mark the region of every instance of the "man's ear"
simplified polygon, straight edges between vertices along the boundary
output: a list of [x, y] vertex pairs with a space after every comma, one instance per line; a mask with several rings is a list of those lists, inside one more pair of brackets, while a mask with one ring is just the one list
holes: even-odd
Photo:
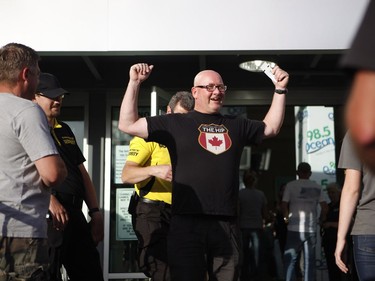
[[173, 113], [173, 112], [169, 105], [168, 104], [166, 113], [169, 114]]
[[191, 89], [191, 93], [195, 100], [197, 97], [197, 92], [195, 87], [192, 87]]
[[28, 67], [24, 67], [19, 74], [19, 77], [20, 81], [26, 81], [29, 77], [30, 73], [30, 69]]

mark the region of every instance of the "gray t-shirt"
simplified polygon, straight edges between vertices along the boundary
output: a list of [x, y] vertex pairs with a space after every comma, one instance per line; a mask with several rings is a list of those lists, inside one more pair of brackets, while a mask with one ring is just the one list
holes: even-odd
[[313, 181], [308, 179], [298, 179], [290, 182], [286, 185], [282, 200], [289, 203], [289, 218], [288, 229], [289, 231], [304, 232], [314, 233], [317, 231], [318, 215], [318, 205], [322, 202], [327, 202], [327, 199], [322, 189], [322, 187]]
[[263, 229], [263, 214], [262, 210], [266, 207], [267, 201], [263, 191], [255, 189], [244, 188], [239, 191], [239, 197], [240, 211], [239, 209], [240, 227], [244, 228]]
[[37, 160], [49, 155], [56, 155], [58, 152], [51, 137], [45, 114], [38, 105], [28, 100], [6, 93], [0, 93], [0, 103], [1, 107], [0, 114], [0, 224], [1, 229], [0, 236], [13, 237], [25, 237], [42, 238], [46, 237], [46, 216], [49, 204], [49, 191], [44, 186], [34, 163]]
[[341, 148], [340, 157], [339, 161], [338, 168], [347, 169], [351, 169], [356, 170], [362, 172], [362, 185], [361, 192], [357, 208], [354, 225], [351, 234], [354, 235], [375, 235], [375, 223], [372, 223], [372, 220], [375, 216], [375, 180], [374, 176], [367, 167], [362, 164], [355, 151], [349, 134], [347, 133], [344, 138], [343, 143]]

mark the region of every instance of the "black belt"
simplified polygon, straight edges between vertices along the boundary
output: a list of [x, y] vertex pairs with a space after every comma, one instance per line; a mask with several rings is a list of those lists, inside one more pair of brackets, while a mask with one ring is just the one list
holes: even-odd
[[63, 193], [54, 191], [53, 190], [52, 195], [54, 195], [63, 206], [69, 206], [74, 208], [81, 209], [83, 204], [83, 200], [82, 197], [76, 195], [65, 193]]
[[149, 199], [142, 197], [141, 198], [140, 196], [139, 201], [147, 204], [151, 204], [166, 208], [170, 208], [171, 206], [171, 205], [162, 201], [158, 201]]

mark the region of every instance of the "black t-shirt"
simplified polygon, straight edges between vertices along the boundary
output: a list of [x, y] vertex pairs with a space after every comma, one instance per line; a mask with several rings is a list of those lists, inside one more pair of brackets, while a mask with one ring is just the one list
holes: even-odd
[[365, 15], [359, 28], [352, 44], [351, 48], [343, 58], [341, 62], [342, 66], [349, 69], [364, 69], [375, 70], [375, 58], [374, 54], [375, 46], [375, 1], [371, 0], [367, 9]]
[[147, 118], [149, 136], [148, 141], [154, 141], [166, 145], [170, 153], [173, 171], [172, 210], [174, 214], [205, 214], [212, 215], [233, 216], [237, 215], [237, 205], [239, 186], [239, 164], [244, 145], [259, 144], [263, 138], [265, 124], [260, 121], [253, 121], [248, 119], [224, 116], [220, 114], [204, 114], [194, 111], [186, 114], [172, 114]]
[[64, 162], [68, 171], [68, 175], [62, 184], [52, 189], [61, 192], [71, 194], [84, 198], [84, 187], [82, 175], [80, 170], [78, 166], [84, 162], [85, 162], [85, 159], [78, 145], [77, 145], [75, 137], [69, 126], [65, 123], [59, 121], [58, 123], [55, 123], [54, 127], [51, 131], [51, 134], [62, 159]]

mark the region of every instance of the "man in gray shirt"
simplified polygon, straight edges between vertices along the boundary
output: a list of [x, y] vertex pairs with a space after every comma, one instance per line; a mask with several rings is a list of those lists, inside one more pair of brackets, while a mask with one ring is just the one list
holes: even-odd
[[246, 188], [239, 190], [239, 218], [243, 244], [243, 264], [241, 274], [241, 280], [262, 280], [264, 276], [265, 260], [264, 234], [264, 226], [267, 215], [267, 200], [263, 191], [257, 189], [258, 176], [256, 172], [250, 169], [244, 172], [243, 181]]
[[[284, 254], [284, 265], [286, 276], [286, 281], [295, 280], [299, 258], [303, 252], [304, 262], [304, 281], [316, 281], [316, 275], [315, 256], [317, 236], [317, 228], [318, 222], [324, 221], [328, 209], [327, 198], [320, 185], [310, 179], [312, 172], [310, 164], [301, 161], [298, 166], [297, 171], [298, 179], [290, 182], [286, 185], [282, 200], [281, 206], [284, 216], [284, 220], [288, 225], [287, 239]], [[318, 205], [321, 209], [319, 218]]]
[[0, 117], [0, 211], [0, 280], [41, 280], [49, 280], [43, 271], [48, 263], [48, 256], [46, 234], [46, 216], [49, 204], [49, 187], [58, 184], [66, 177], [66, 169], [51, 138], [46, 118], [42, 110], [35, 104], [31, 100], [35, 93], [39, 77], [38, 55], [33, 49], [20, 44], [10, 43], [0, 49], [0, 102], [1, 106]]
[[339, 221], [335, 254], [336, 262], [337, 266], [345, 273], [351, 273], [349, 269], [352, 264], [347, 264], [346, 255], [346, 251], [348, 239], [348, 235], [350, 232], [352, 243], [353, 257], [357, 273], [359, 280], [375, 280], [375, 223], [372, 222], [375, 215], [375, 179], [374, 174], [370, 168], [362, 162], [355, 148], [351, 135], [348, 130], [345, 136], [342, 144], [338, 166], [338, 168], [345, 169], [345, 179], [341, 196], [339, 215]]

